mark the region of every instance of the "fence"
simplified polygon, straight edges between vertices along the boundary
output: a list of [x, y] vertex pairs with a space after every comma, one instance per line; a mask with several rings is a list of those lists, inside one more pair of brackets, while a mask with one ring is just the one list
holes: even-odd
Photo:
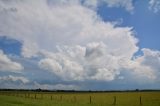
[[[0, 92], [0, 95], [11, 96], [20, 97], [28, 99], [42, 99], [40, 100], [46, 99], [54, 101], [61, 102], [64, 100], [66, 99], [62, 97], [64, 96], [59, 94], [58, 96], [54, 94], [37, 93], [35, 93], [31, 92], [33, 93], [28, 93], [12, 92]], [[118, 105], [118, 100], [121, 99], [116, 96], [111, 97], [112, 99], [112, 103], [109, 104], [112, 104], [114, 106]], [[70, 97], [70, 102], [74, 103], [78, 103], [78, 96], [74, 95], [75, 96]], [[88, 104], [94, 104], [95, 102], [93, 98], [95, 97], [90, 95], [86, 101], [88, 101]], [[142, 102], [142, 96], [139, 96], [139, 100], [137, 97], [137, 101], [139, 105], [140, 105], [144, 104]], [[107, 102], [107, 99], [106, 100]]]

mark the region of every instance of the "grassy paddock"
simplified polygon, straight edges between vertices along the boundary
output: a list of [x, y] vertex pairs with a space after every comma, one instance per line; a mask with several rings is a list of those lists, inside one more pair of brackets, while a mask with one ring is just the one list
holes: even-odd
[[3, 92], [1, 90], [0, 95], [0, 102], [1, 106], [160, 106], [160, 92], [120, 92], [94, 93], [75, 93], [77, 92], [72, 93], [54, 92], [55, 93], [41, 92], [19, 92], [13, 91]]

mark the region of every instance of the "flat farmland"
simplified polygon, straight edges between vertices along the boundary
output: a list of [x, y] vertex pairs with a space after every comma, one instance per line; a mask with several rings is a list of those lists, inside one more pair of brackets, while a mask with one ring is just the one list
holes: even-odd
[[160, 92], [156, 91], [158, 92], [103, 92], [97, 93], [99, 92], [93, 93], [88, 92], [83, 93], [73, 92], [28, 92], [30, 91], [25, 92], [19, 91], [20, 92], [13, 91], [3, 92], [1, 90], [0, 95], [0, 106], [160, 106]]

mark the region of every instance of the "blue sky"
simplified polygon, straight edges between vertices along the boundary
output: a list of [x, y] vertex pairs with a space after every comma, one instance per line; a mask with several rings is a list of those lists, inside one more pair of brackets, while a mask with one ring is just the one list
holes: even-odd
[[160, 45], [159, 39], [160, 29], [159, 31], [160, 24], [160, 20], [159, 22], [160, 15], [159, 13], [155, 13], [152, 11], [148, 9], [148, 4], [149, 0], [142, 1], [140, 0], [136, 0], [133, 5], [134, 5], [135, 8], [133, 14], [126, 11], [122, 8], [108, 8], [106, 5], [102, 4], [103, 5], [99, 7], [98, 12], [104, 21], [116, 21], [118, 20], [122, 21], [120, 25], [121, 26], [132, 26], [136, 33], [136, 37], [140, 40], [139, 45], [142, 48], [148, 48], [158, 50], [160, 50], [159, 44]]
[[117, 0], [92, 0], [40, 0], [39, 2], [30, 0], [26, 1], [17, 0], [15, 1], [10, 0], [6, 1], [1, 0], [0, 3], [0, 77], [0, 88], [31, 88], [54, 89], [71, 89], [90, 90], [88, 89], [99, 90], [126, 89], [160, 89], [159, 79], [160, 73], [160, 44], [159, 40], [160, 29], [160, 1], [158, 0], [123, 0], [125, 1]]

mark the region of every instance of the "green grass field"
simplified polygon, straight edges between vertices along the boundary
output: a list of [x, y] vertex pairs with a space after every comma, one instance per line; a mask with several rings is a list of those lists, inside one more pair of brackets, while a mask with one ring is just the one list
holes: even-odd
[[[141, 106], [160, 106], [160, 92], [124, 92], [100, 93], [57, 93], [47, 93], [29, 92], [15, 92], [11, 91], [13, 92], [0, 92], [0, 106]], [[141, 96], [141, 101], [140, 99]]]

